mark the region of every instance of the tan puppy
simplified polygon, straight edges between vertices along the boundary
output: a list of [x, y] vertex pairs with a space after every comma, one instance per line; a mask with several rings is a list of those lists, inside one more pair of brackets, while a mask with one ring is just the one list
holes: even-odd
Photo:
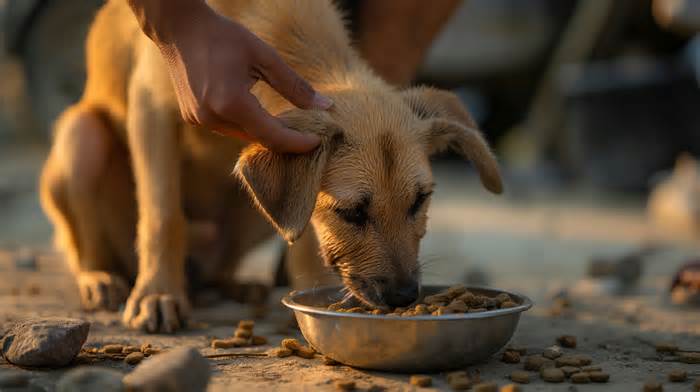
[[[252, 90], [267, 110], [282, 117], [290, 127], [322, 136], [322, 145], [307, 155], [278, 155], [257, 144], [248, 145], [184, 125], [160, 52], [140, 31], [124, 0], [112, 0], [98, 13], [87, 41], [88, 81], [81, 101], [64, 112], [57, 124], [54, 146], [43, 170], [41, 188], [43, 205], [55, 226], [58, 245], [64, 251], [77, 278], [84, 307], [114, 309], [128, 297], [122, 321], [130, 327], [169, 332], [177, 329], [189, 310], [186, 288], [185, 256], [194, 258], [200, 280], [227, 285], [241, 255], [274, 233], [249, 200], [289, 243], [301, 239], [303, 252], [292, 249], [291, 276], [296, 289], [318, 284], [324, 275], [322, 264], [317, 258], [317, 240], [325, 264], [334, 268], [355, 298], [376, 306], [406, 306], [419, 295], [420, 268], [417, 259], [419, 242], [426, 230], [426, 212], [433, 185], [429, 156], [450, 148], [474, 163], [486, 188], [501, 193], [501, 181], [496, 161], [458, 98], [447, 92], [420, 87], [399, 92], [377, 77], [351, 48], [339, 14], [329, 0], [218, 0], [209, 2], [220, 13], [238, 21], [280, 52], [286, 62], [336, 104], [327, 112], [296, 110], [266, 85], [259, 83]], [[186, 236], [197, 222], [212, 222], [214, 230], [204, 230], [210, 243], [199, 254]], [[234, 172], [240, 183], [229, 175], [237, 157]]]

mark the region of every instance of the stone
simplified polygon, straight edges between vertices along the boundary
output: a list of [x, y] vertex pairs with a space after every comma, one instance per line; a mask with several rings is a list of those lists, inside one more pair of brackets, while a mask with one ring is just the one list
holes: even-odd
[[21, 388], [25, 387], [29, 384], [30, 376], [29, 372], [10, 369], [12, 370], [6, 370], [2, 369], [0, 372], [0, 390], [3, 390], [5, 388]]
[[92, 366], [83, 366], [71, 370], [64, 375], [57, 383], [56, 388], [56, 392], [73, 392], [77, 391], [84, 392], [120, 392], [124, 390], [124, 386], [122, 382], [123, 373], [115, 370], [102, 367]]
[[17, 366], [38, 367], [60, 367], [68, 365], [76, 357], [87, 338], [90, 326], [88, 322], [77, 319], [51, 317], [49, 318], [33, 318], [16, 322], [7, 332], [2, 342], [2, 354], [7, 361]]
[[206, 391], [211, 372], [208, 361], [194, 348], [188, 347], [182, 347], [166, 351], [159, 355], [151, 357], [143, 362], [130, 373], [124, 377], [123, 382], [129, 391], [140, 392], [173, 391], [202, 392]]

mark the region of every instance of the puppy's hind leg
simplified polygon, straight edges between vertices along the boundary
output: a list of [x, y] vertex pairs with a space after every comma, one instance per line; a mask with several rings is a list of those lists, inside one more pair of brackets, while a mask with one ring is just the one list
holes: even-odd
[[55, 138], [50, 154], [43, 168], [40, 183], [42, 204], [55, 228], [56, 244], [66, 258], [79, 286], [82, 306], [88, 310], [108, 309], [115, 310], [127, 297], [128, 287], [124, 279], [118, 275], [119, 269], [108, 245], [104, 225], [100, 218], [99, 191], [106, 166], [115, 143], [114, 138], [107, 125], [96, 111], [77, 105], [66, 110], [57, 122]]

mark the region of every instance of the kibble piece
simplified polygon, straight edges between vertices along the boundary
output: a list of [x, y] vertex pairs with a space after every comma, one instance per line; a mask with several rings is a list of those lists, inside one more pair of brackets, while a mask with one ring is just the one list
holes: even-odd
[[426, 315], [431, 313], [431, 311], [429, 310], [427, 305], [423, 304], [417, 304], [415, 308], [415, 314], [418, 315]]
[[562, 355], [561, 349], [557, 346], [552, 346], [545, 349], [542, 355], [543, 357], [554, 360]]
[[143, 353], [145, 353], [146, 349], [152, 348], [152, 345], [149, 343], [143, 343], [140, 348], [140, 351]]
[[238, 324], [238, 329], [242, 329], [252, 331], [255, 325], [255, 321], [253, 320], [240, 320]]
[[528, 372], [524, 371], [513, 371], [510, 375], [510, 377], [511, 381], [522, 384], [528, 384], [530, 381], [530, 377]]
[[355, 390], [356, 386], [355, 387], [355, 382], [350, 380], [339, 380], [335, 382], [335, 384], [336, 388], [343, 391], [351, 391]]
[[604, 383], [608, 382], [610, 378], [610, 374], [600, 371], [593, 371], [588, 373], [591, 381], [597, 383]]
[[159, 349], [150, 347], [148, 347], [143, 351], [144, 355], [149, 356], [159, 354], [161, 351]]
[[474, 392], [498, 392], [498, 385], [492, 382], [483, 382], [485, 383], [481, 383], [474, 385]]
[[238, 338], [249, 339], [252, 335], [252, 331], [250, 330], [244, 329], [240, 329], [240, 328], [235, 331], [234, 336]]
[[226, 349], [236, 347], [238, 347], [234, 344], [233, 339], [213, 339], [211, 343], [211, 347], [217, 349]]
[[466, 313], [469, 309], [467, 305], [463, 302], [459, 300], [453, 300], [447, 307], [454, 313]]
[[581, 359], [577, 356], [567, 355], [563, 355], [555, 360], [555, 363], [556, 367], [562, 367], [566, 366], [579, 367], [583, 366]]
[[450, 298], [446, 295], [442, 294], [437, 294], [425, 297], [424, 302], [424, 303], [429, 304], [444, 303], [449, 302]]
[[570, 377], [572, 374], [577, 373], [582, 371], [582, 369], [578, 367], [570, 366], [562, 366], [564, 367], [560, 367], [560, 368], [564, 373], [566, 377]]
[[129, 354], [135, 352], [139, 352], [141, 351], [140, 347], [136, 346], [125, 346], [122, 351], [125, 354]]
[[670, 371], [669, 370], [668, 377], [669, 381], [674, 382], [685, 382], [687, 379], [687, 372], [679, 369], [675, 369]]
[[373, 310], [372, 310], [371, 314], [376, 315], [381, 315], [385, 313], [380, 309], [375, 309]]
[[103, 346], [102, 350], [104, 353], [111, 354], [118, 354], [122, 353], [123, 349], [123, 345], [119, 344], [110, 344]]
[[364, 313], [365, 311], [365, 309], [361, 307], [355, 307], [348, 309], [347, 312], [352, 313]]
[[323, 356], [322, 359], [322, 363], [327, 366], [336, 366], [341, 364], [337, 361], [327, 356]]
[[283, 339], [281, 343], [281, 347], [283, 347], [293, 351], [295, 351], [299, 350], [302, 346], [298, 341], [297, 339], [291, 338], [285, 338], [287, 339]]
[[459, 296], [467, 292], [467, 288], [463, 285], [456, 285], [448, 288], [446, 291], [447, 296], [454, 298]]
[[458, 371], [456, 372], [452, 372], [447, 374], [447, 380], [450, 387], [454, 390], [465, 390], [469, 389], [472, 385], [472, 381], [466, 371]]
[[291, 356], [293, 353], [293, 351], [289, 349], [282, 347], [273, 350], [272, 355], [278, 358], [283, 358]]
[[268, 342], [267, 338], [263, 336], [259, 336], [255, 335], [256, 336], [252, 336], [251, 340], [251, 344], [255, 346], [264, 345], [268, 343]]
[[513, 384], [508, 384], [500, 388], [500, 392], [519, 392], [522, 390], [519, 385]]
[[550, 367], [554, 367], [554, 361], [543, 357], [539, 355], [531, 355], [526, 358], [524, 365], [524, 369], [532, 371], [538, 371], [543, 368]]
[[584, 372], [580, 372], [572, 374], [570, 378], [572, 383], [581, 384], [590, 382], [590, 378], [588, 373]]
[[655, 347], [656, 351], [660, 353], [675, 353], [679, 348], [677, 345], [671, 342], [656, 342]]
[[311, 359], [314, 358], [316, 352], [313, 348], [306, 346], [302, 346], [298, 349], [294, 351], [295, 355], [299, 356], [299, 357], [307, 359]]
[[557, 338], [557, 343], [559, 343], [562, 347], [569, 348], [576, 348], [577, 344], [577, 340], [575, 336], [571, 335], [563, 335]]
[[663, 385], [655, 380], [649, 380], [644, 384], [643, 388], [643, 392], [663, 392]]
[[342, 302], [338, 302], [332, 304], [327, 307], [327, 310], [333, 311], [337, 311], [341, 310], [343, 305]]
[[432, 379], [430, 376], [422, 375], [412, 375], [409, 380], [410, 384], [415, 385], [421, 387], [428, 387], [432, 385]]
[[518, 352], [514, 351], [504, 351], [502, 355], [501, 361], [505, 363], [515, 364], [520, 362], [520, 355]]
[[682, 363], [693, 364], [700, 364], [700, 353], [696, 352], [690, 352], [686, 353], [682, 353], [679, 358]]
[[139, 351], [138, 351], [130, 353], [126, 356], [124, 360], [127, 364], [131, 365], [135, 365], [141, 362], [144, 358], [144, 354]]
[[565, 374], [561, 369], [557, 368], [545, 368], [540, 371], [540, 375], [543, 380], [547, 382], [554, 383], [562, 383], [565, 379]]
[[592, 362], [592, 358], [586, 355], [581, 354], [573, 356], [579, 360], [580, 366], [587, 366], [591, 364]]
[[517, 307], [518, 305], [516, 302], [512, 301], [505, 301], [500, 304], [500, 308], [504, 309], [509, 308]]

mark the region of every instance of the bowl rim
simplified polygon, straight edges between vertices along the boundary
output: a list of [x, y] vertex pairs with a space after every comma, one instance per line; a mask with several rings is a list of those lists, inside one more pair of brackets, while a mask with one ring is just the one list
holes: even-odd
[[[326, 285], [303, 290], [293, 290], [282, 298], [281, 303], [292, 310], [310, 314], [344, 318], [376, 319], [398, 321], [402, 320], [409, 321], [437, 321], [477, 319], [490, 318], [523, 312], [529, 310], [533, 305], [532, 299], [520, 293], [483, 286], [464, 286], [469, 290], [485, 290], [505, 293], [511, 296], [516, 297], [521, 301], [520, 305], [510, 308], [490, 310], [482, 312], [451, 314], [437, 316], [431, 315], [401, 316], [378, 315], [354, 313], [337, 312], [317, 307], [297, 303], [294, 299], [300, 296], [319, 291], [335, 289], [340, 290], [344, 286], [336, 286]], [[451, 285], [426, 285], [423, 287], [442, 287], [447, 288]]]

